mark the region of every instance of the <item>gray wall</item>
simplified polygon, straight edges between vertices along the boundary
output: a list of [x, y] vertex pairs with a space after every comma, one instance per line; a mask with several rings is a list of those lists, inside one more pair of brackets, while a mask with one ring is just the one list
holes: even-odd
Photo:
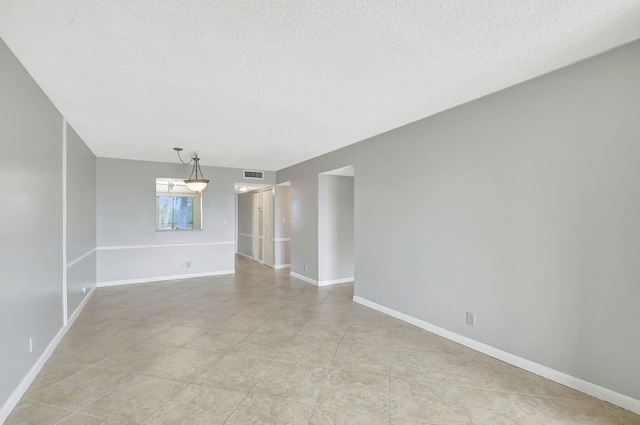
[[[96, 158], [92, 151], [87, 147], [71, 126], [67, 125], [67, 232], [67, 292], [68, 316], [70, 317], [96, 284]], [[86, 287], [86, 293], [82, 293], [82, 287]]]
[[[356, 295], [516, 355], [640, 400], [640, 370], [637, 366], [640, 350], [637, 326], [640, 321], [640, 263], [637, 258], [640, 247], [640, 124], [640, 41], [596, 57], [279, 172], [276, 180], [292, 183], [292, 269], [302, 274], [301, 264], [313, 261], [317, 238], [317, 173], [354, 163], [357, 175], [355, 186], [355, 245]], [[476, 312], [478, 324], [474, 329], [464, 324], [466, 310]], [[318, 275], [311, 267], [308, 276]]]
[[238, 244], [237, 248], [238, 252], [246, 255], [252, 258], [252, 205], [253, 207], [252, 193], [237, 194], [238, 201], [237, 205], [238, 209], [238, 236], [237, 238]]
[[[97, 158], [97, 209], [98, 279], [100, 283], [162, 278], [188, 275], [233, 272], [235, 256], [235, 205], [234, 182], [251, 183], [243, 179], [241, 169], [202, 167], [203, 175], [211, 181], [202, 194], [203, 210], [203, 231], [156, 231], [155, 208], [155, 179], [159, 177], [186, 178], [190, 172], [190, 167], [179, 164]], [[265, 183], [273, 182], [275, 173], [265, 173]], [[191, 268], [184, 268], [184, 262], [191, 262]]]
[[[62, 269], [63, 265], [62, 174], [62, 140], [63, 118], [4, 43], [0, 39], [0, 144], [2, 151], [0, 158], [0, 181], [14, 189], [3, 198], [2, 217], [3, 223], [0, 229], [0, 327], [0, 407], [4, 404], [63, 325]], [[28, 338], [34, 336], [34, 353], [29, 353]]]
[[354, 275], [354, 177], [319, 174], [318, 200], [319, 198], [318, 223], [318, 261], [319, 269], [318, 280], [320, 284], [336, 280], [352, 279]]

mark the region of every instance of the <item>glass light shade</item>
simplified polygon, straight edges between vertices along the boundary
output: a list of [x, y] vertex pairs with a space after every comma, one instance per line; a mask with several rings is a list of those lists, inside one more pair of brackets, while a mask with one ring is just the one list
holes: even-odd
[[188, 180], [184, 180], [184, 181], [189, 189], [195, 192], [200, 192], [206, 188], [208, 183], [209, 183], [209, 180], [203, 179], [190, 179]]

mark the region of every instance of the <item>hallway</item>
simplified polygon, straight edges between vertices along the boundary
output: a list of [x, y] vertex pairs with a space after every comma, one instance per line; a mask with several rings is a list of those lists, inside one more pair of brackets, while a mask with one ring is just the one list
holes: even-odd
[[640, 424], [639, 416], [481, 354], [353, 302], [353, 284], [316, 287], [289, 276], [289, 270], [274, 270], [237, 256], [235, 275], [102, 288], [98, 289], [7, 421], [7, 425], [22, 424], [198, 424], [375, 425], [462, 424], [483, 425], [516, 424], [568, 424], [627, 425]]

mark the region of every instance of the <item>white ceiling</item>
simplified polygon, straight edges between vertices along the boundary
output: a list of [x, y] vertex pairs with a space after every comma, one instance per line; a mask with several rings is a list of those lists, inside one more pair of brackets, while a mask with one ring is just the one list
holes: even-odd
[[640, 38], [640, 0], [499, 0], [487, 1], [449, 0], [436, 1], [330, 0], [299, 1], [145, 0], [80, 0], [38, 1], [0, 0], [0, 35], [97, 156], [178, 162], [172, 147], [181, 145], [187, 154], [198, 151], [204, 165], [276, 170], [389, 130]]

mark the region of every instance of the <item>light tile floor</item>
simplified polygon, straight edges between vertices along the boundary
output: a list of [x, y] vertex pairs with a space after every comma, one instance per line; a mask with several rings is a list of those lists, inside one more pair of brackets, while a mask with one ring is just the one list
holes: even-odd
[[148, 424], [416, 425], [421, 424], [471, 425], [566, 424], [629, 425], [640, 424], [639, 416], [481, 354], [352, 302], [353, 284], [318, 288], [289, 276], [287, 270], [276, 271], [238, 257], [236, 275], [114, 287], [99, 288], [9, 418], [6, 424]]

